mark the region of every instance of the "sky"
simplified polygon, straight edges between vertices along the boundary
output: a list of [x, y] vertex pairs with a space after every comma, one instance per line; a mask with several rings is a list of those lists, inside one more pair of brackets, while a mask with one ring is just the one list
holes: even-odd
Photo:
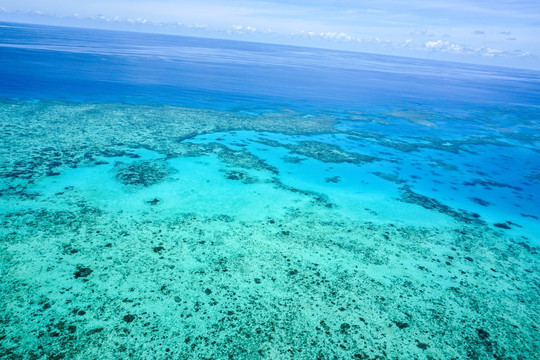
[[229, 39], [335, 49], [491, 65], [536, 69], [540, 71], [540, 0], [407, 0], [356, 0], [269, 0], [265, 1], [249, 0], [240, 1], [192, 0], [181, 1], [163, 0], [154, 1], [138, 0], [95, 0], [89, 1], [67, 0], [0, 0], [0, 21], [6, 21], [113, 29]]

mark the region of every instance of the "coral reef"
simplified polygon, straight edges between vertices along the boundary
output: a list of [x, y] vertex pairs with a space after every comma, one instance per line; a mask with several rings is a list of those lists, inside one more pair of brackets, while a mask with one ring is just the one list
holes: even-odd
[[136, 161], [136, 162], [125, 164], [120, 162], [115, 165], [117, 178], [122, 184], [126, 185], [143, 186], [148, 187], [163, 181], [166, 177], [170, 175], [171, 171], [164, 161], [154, 161], [148, 162]]
[[[114, 104], [80, 104], [48, 101], [34, 102], [0, 101], [0, 324], [0, 359], [98, 359], [121, 358], [150, 359], [284, 359], [466, 359], [530, 359], [538, 355], [539, 252], [536, 228], [540, 216], [535, 209], [538, 163], [522, 161], [521, 154], [534, 154], [534, 137], [526, 136], [517, 124], [514, 134], [504, 133], [497, 122], [473, 120], [486, 130], [476, 137], [439, 136], [449, 118], [425, 112], [348, 113], [344, 116], [306, 115], [288, 111], [252, 115], [223, 111], [161, 106]], [[420, 127], [426, 136], [412, 137], [396, 130], [395, 124]], [[367, 129], [339, 130], [342, 119], [359, 122]], [[536, 125], [533, 112], [525, 120], [527, 130]]]
[[382, 160], [382, 159], [373, 156], [356, 153], [348, 152], [335, 145], [314, 141], [304, 141], [297, 144], [286, 144], [280, 143], [274, 140], [264, 139], [259, 139], [258, 142], [265, 145], [273, 147], [283, 147], [289, 149], [294, 154], [309, 157], [323, 162], [334, 163], [348, 163], [361, 164], [366, 162], [370, 162]]
[[[496, 234], [467, 225], [444, 230], [353, 222], [327, 212], [320, 214], [291, 209], [286, 215], [259, 221], [239, 221], [229, 216], [203, 217], [190, 213], [164, 220], [157, 214], [128, 220], [112, 213], [91, 214], [76, 210], [70, 213], [59, 213], [54, 210], [3, 216], [3, 225], [16, 232], [9, 234], [4, 229], [1, 254], [2, 266], [2, 319], [0, 355], [4, 358], [96, 358], [131, 357], [140, 359], [173, 357], [254, 358], [392, 358], [400, 356], [442, 358], [534, 357], [538, 350], [536, 319], [529, 314], [537, 305], [538, 249], [509, 243]], [[66, 253], [61, 244], [67, 244], [79, 251]], [[77, 224], [57, 220], [71, 218], [80, 219]], [[28, 220], [34, 221], [34, 228], [27, 227]]]
[[467, 224], [472, 224], [485, 225], [484, 221], [480, 219], [480, 215], [475, 213], [460, 209], [461, 210], [456, 210], [448, 206], [441, 203], [437, 200], [417, 193], [411, 190], [411, 188], [407, 185], [405, 185], [401, 187], [400, 186], [401, 196], [398, 200], [408, 203], [415, 204], [427, 209], [436, 211], [449, 216], [460, 222]]

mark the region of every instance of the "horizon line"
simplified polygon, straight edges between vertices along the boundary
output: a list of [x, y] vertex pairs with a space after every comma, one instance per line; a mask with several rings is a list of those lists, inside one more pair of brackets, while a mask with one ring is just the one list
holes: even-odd
[[13, 24], [28, 25], [52, 27], [101, 31], [110, 32], [143, 34], [152, 35], [190, 38], [216, 40], [231, 42], [246, 43], [298, 48], [322, 50], [347, 53], [382, 56], [386, 57], [407, 59], [438, 63], [445, 63], [497, 69], [522, 70], [540, 74], [540, 68], [536, 69], [527, 67], [518, 67], [488, 64], [482, 64], [471, 62], [455, 60], [450, 60], [432, 59], [424, 57], [419, 57], [403, 55], [390, 54], [379, 52], [362, 51], [351, 49], [339, 49], [330, 47], [301, 45], [267, 41], [259, 41], [240, 39], [233, 39], [225, 37], [205, 36], [204, 35], [198, 36], [190, 34], [188, 35], [156, 31], [143, 31], [139, 29], [114, 29], [95, 26], [73, 25], [53, 24], [41, 22], [19, 21], [8, 21], [0, 19], [0, 24]]

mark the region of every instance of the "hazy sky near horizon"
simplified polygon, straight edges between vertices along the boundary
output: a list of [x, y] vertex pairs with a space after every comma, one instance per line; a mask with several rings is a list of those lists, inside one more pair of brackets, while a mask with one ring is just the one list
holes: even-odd
[[540, 68], [540, 44], [540, 0], [454, 0], [438, 1], [410, 0], [406, 2], [394, 0], [371, 0], [363, 1], [341, 0], [332, 1], [310, 0], [225, 1], [205, 0], [174, 1], [170, 0], [147, 1], [143, 0], [100, 0], [86, 1], [50, 0], [46, 2], [35, 0], [0, 0], [0, 21], [20, 21], [64, 25], [156, 32], [290, 44], [348, 50], [519, 67]]

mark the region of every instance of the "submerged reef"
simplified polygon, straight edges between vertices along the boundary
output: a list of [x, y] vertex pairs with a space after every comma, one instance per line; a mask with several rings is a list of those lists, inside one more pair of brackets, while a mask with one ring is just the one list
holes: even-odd
[[[6, 177], [28, 179], [47, 174], [60, 173], [63, 167], [87, 166], [95, 163], [95, 157], [119, 156], [125, 150], [142, 148], [151, 149], [164, 154], [175, 154], [183, 141], [204, 134], [238, 130], [276, 132], [287, 134], [314, 134], [335, 132], [336, 118], [322, 115], [304, 118], [300, 121], [295, 121], [295, 112], [267, 113], [252, 115], [212, 110], [194, 109], [170, 106], [156, 106], [117, 104], [83, 104], [49, 101], [44, 101], [36, 103], [3, 101], [0, 105], [0, 128], [3, 134], [4, 145], [0, 150], [3, 160], [0, 164], [0, 177]], [[18, 143], [24, 137], [25, 146], [21, 147]], [[110, 150], [122, 146], [122, 150]]]
[[444, 139], [432, 137], [416, 137], [410, 136], [405, 140], [399, 140], [383, 139], [376, 141], [379, 145], [404, 152], [416, 152], [425, 149], [438, 150], [455, 154], [466, 153], [474, 154], [476, 152], [471, 148], [474, 146], [485, 146], [489, 145], [509, 147], [512, 145], [499, 140], [495, 137], [491, 136], [477, 137], [472, 137], [464, 139]]
[[307, 159], [308, 158], [296, 156], [284, 156], [283, 159], [283, 161], [294, 164], [298, 164]]
[[429, 158], [430, 164], [428, 165], [441, 168], [445, 170], [453, 171], [457, 171], [459, 170], [457, 166], [438, 159], [433, 159]]
[[350, 152], [348, 152], [335, 145], [316, 141], [304, 141], [297, 144], [286, 144], [280, 143], [274, 140], [264, 139], [259, 139], [258, 142], [265, 145], [273, 147], [283, 147], [289, 150], [294, 154], [309, 157], [323, 162], [334, 163], [351, 163], [358, 164], [382, 160], [382, 159], [373, 156]]
[[[91, 214], [76, 210], [62, 214], [52, 209], [35, 213], [12, 214], [3, 218], [2, 245], [2, 296], [0, 302], [2, 317], [0, 356], [6, 358], [99, 358], [130, 357], [140, 359], [163, 358], [334, 358], [384, 359], [389, 358], [533, 358], [539, 351], [536, 317], [538, 294], [538, 249], [504, 241], [502, 237], [469, 224], [445, 230], [351, 221], [327, 211], [321, 213], [292, 209], [286, 214], [255, 221], [238, 220], [230, 216], [206, 217], [188, 213], [167, 219], [153, 213], [131, 219], [112, 213]], [[59, 218], [76, 218], [78, 223], [58, 222]]]
[[258, 182], [258, 179], [247, 174], [247, 173], [240, 171], [236, 171], [232, 170], [226, 172], [225, 175], [227, 179], [232, 180], [242, 181], [242, 183], [247, 184], [252, 184]]
[[[455, 154], [466, 153], [477, 153], [475, 147], [495, 146], [500, 147], [525, 147], [536, 152], [540, 151], [535, 145], [540, 138], [537, 132], [540, 113], [537, 108], [529, 106], [497, 107], [491, 106], [483, 108], [476, 108], [453, 116], [420, 106], [416, 109], [396, 109], [391, 111], [369, 112], [349, 111], [346, 120], [353, 122], [360, 121], [380, 125], [381, 133], [369, 131], [349, 130], [350, 139], [363, 142], [367, 139], [375, 140], [377, 144], [383, 146], [404, 152], [415, 152], [424, 149], [439, 150]], [[451, 137], [441, 138], [438, 135], [447, 130], [455, 130], [452, 125], [457, 122], [467, 125], [471, 133], [481, 133], [483, 134], [461, 138]], [[436, 133], [438, 137], [413, 135], [391, 136], [401, 132], [403, 127], [426, 132]], [[406, 124], [404, 120], [411, 124]]]
[[174, 150], [169, 152], [167, 156], [172, 157], [184, 156], [191, 157], [197, 157], [205, 155], [215, 155], [226, 164], [230, 166], [240, 167], [246, 169], [265, 170], [277, 175], [279, 172], [275, 167], [270, 165], [260, 158], [244, 150], [235, 150], [221, 144], [213, 142], [200, 144], [201, 143], [182, 142], [176, 146]]
[[404, 119], [418, 125], [429, 127], [436, 127], [438, 122], [451, 120], [448, 117], [442, 114], [436, 114], [432, 112], [426, 111], [402, 110], [395, 110], [387, 114], [391, 117], [400, 119]]
[[312, 204], [319, 206], [322, 206], [328, 208], [332, 208], [336, 206], [333, 204], [329, 201], [328, 197], [324, 194], [313, 191], [296, 188], [292, 186], [287, 185], [277, 178], [273, 178], [272, 183], [278, 188], [290, 192], [294, 193], [298, 193], [312, 198]]
[[399, 184], [406, 183], [406, 181], [400, 178], [395, 174], [386, 173], [380, 172], [373, 172], [373, 174], [388, 181], [395, 182], [393, 183]]
[[156, 184], [164, 180], [171, 172], [171, 171], [164, 161], [156, 161], [146, 162], [138, 161], [132, 163], [126, 164], [118, 162], [115, 166], [117, 171], [116, 176], [119, 181], [125, 185], [145, 186], [146, 187]]
[[[460, 194], [461, 206], [496, 212], [502, 202], [488, 188], [505, 191], [511, 201], [526, 204], [535, 194], [528, 194], [531, 184], [505, 183], [504, 177], [491, 177], [459, 156], [474, 156], [481, 146], [500, 146], [502, 135], [470, 139], [396, 136], [380, 131], [340, 130], [338, 116], [308, 115], [286, 111], [256, 115], [166, 106], [137, 106], [122, 104], [81, 104], [57, 102], [5, 102], [0, 103], [0, 259], [0, 358], [5, 359], [362, 359], [533, 359], [540, 351], [537, 319], [540, 312], [539, 248], [521, 232], [540, 218], [533, 208], [523, 206], [516, 217], [493, 218], [450, 206], [452, 197]], [[397, 113], [388, 118], [350, 113], [364, 123], [391, 129], [393, 121], [421, 126], [425, 130], [442, 127], [447, 119], [438, 116]], [[524, 173], [536, 175], [539, 170], [533, 163]]]
[[489, 189], [493, 187], [503, 188], [507, 188], [512, 189], [517, 191], [521, 191], [522, 189], [523, 188], [512, 185], [498, 182], [497, 181], [480, 179], [479, 179], [472, 179], [474, 180], [464, 182], [463, 185], [466, 186], [474, 186], [478, 185], [484, 187], [484, 188]]
[[487, 201], [477, 197], [471, 197], [470, 200], [482, 206], [488, 206], [492, 205], [491, 203]]
[[419, 205], [426, 209], [436, 211], [454, 218], [456, 221], [467, 224], [472, 224], [485, 225], [486, 223], [480, 219], [480, 215], [475, 213], [460, 209], [461, 210], [455, 210], [449, 206], [442, 204], [437, 200], [417, 193], [411, 190], [410, 186], [406, 185], [400, 187], [401, 196], [398, 200], [408, 203]]

